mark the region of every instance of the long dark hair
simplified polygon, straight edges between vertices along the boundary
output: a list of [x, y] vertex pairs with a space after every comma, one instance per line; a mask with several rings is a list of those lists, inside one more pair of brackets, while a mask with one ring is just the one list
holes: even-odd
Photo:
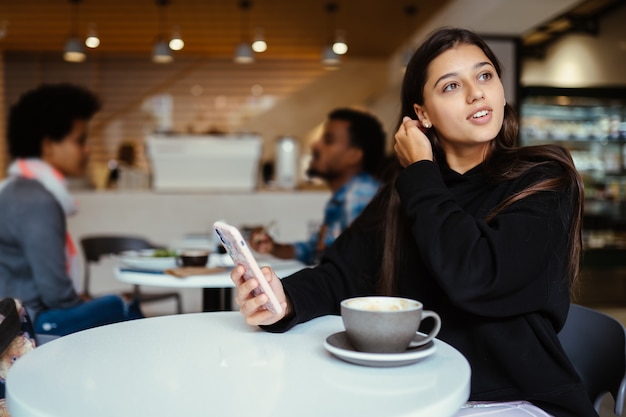
[[[490, 145], [484, 164], [487, 175], [496, 183], [517, 178], [528, 170], [540, 165], [556, 163], [562, 167], [563, 176], [542, 180], [501, 202], [484, 220], [489, 221], [500, 212], [515, 202], [539, 192], [557, 190], [572, 189], [575, 210], [569, 222], [569, 255], [568, 276], [570, 283], [570, 288], [574, 289], [577, 278], [582, 247], [582, 237], [581, 228], [583, 205], [583, 195], [582, 182], [568, 151], [559, 146], [550, 145], [521, 147], [517, 147], [518, 121], [514, 109], [506, 103], [502, 128]], [[423, 91], [428, 75], [429, 64], [442, 53], [461, 44], [474, 45], [480, 48], [490, 60], [499, 76], [501, 76], [501, 66], [498, 60], [487, 44], [476, 34], [468, 30], [456, 28], [442, 28], [431, 34], [415, 53], [407, 66], [402, 86], [401, 99], [401, 112], [398, 123], [398, 128], [404, 116], [415, 118], [414, 104], [423, 105], [424, 99]], [[396, 289], [396, 278], [399, 274], [399, 270], [410, 235], [410, 229], [401, 208], [399, 197], [394, 188], [395, 177], [401, 168], [398, 162], [394, 161], [388, 171], [388, 183], [373, 203], [384, 217], [376, 222], [383, 229], [384, 243], [379, 282], [379, 291], [383, 294], [393, 294]], [[427, 135], [432, 145], [435, 161], [445, 161], [445, 152], [441, 145], [435, 127], [427, 130]]]

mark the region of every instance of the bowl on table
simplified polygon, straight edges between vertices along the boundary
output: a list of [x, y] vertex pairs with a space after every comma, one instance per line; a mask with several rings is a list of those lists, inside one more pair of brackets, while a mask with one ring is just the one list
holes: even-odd
[[179, 252], [177, 259], [178, 266], [185, 267], [203, 267], [207, 265], [210, 253], [210, 251], [202, 249], [184, 249]]

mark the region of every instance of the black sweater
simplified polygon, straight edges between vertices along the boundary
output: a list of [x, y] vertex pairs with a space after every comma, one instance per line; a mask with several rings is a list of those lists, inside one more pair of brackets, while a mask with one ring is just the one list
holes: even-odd
[[[395, 184], [411, 231], [411, 237], [403, 253], [398, 280], [397, 294], [422, 301], [426, 309], [435, 310], [442, 317], [442, 327], [438, 337], [461, 351], [472, 365], [471, 400], [482, 401], [528, 400], [556, 416], [597, 416], [574, 369], [560, 346], [556, 333], [564, 324], [569, 306], [569, 286], [567, 277], [569, 225], [573, 210], [573, 192], [541, 192], [518, 201], [503, 211], [487, 224], [483, 218], [501, 201], [538, 180], [560, 174], [558, 167], [536, 168], [513, 181], [494, 183], [486, 177], [482, 164], [462, 175], [428, 161], [420, 161], [402, 170]], [[382, 254], [381, 228], [360, 227], [365, 222], [358, 222], [339, 237], [316, 268], [304, 270], [282, 280], [286, 292], [294, 308], [295, 317], [265, 328], [271, 331], [284, 331], [296, 324], [326, 314], [339, 314], [339, 301], [349, 297], [375, 293]], [[366, 210], [362, 216], [373, 216], [372, 210]]]

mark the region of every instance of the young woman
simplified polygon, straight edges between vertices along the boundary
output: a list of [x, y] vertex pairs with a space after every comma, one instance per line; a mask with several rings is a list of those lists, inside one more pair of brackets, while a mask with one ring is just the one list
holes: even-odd
[[285, 315], [275, 315], [261, 307], [267, 296], [252, 296], [256, 280], [242, 281], [242, 266], [232, 270], [241, 311], [250, 324], [264, 325], [268, 331], [284, 331], [301, 322], [326, 314], [338, 314], [341, 299], [368, 294], [392, 294], [417, 299], [440, 314], [443, 325], [438, 337], [461, 351], [472, 365], [471, 401], [457, 415], [473, 415], [487, 411], [501, 416], [596, 416], [579, 378], [558, 342], [557, 333], [565, 322], [581, 249], [582, 185], [567, 150], [554, 146], [516, 148], [517, 120], [505, 100], [497, 58], [481, 38], [466, 29], [444, 28], [433, 33], [417, 51], [406, 69], [402, 90], [402, 112], [394, 146], [399, 165], [394, 180], [384, 188], [355, 223], [334, 243], [318, 267], [304, 270], [280, 281], [270, 270], [266, 270], [270, 283], [285, 307]]
[[77, 86], [62, 84], [58, 85], [44, 85], [23, 95], [10, 111], [8, 123], [8, 147], [13, 159], [8, 171], [8, 178], [0, 184], [0, 298], [11, 297], [21, 299], [32, 320], [37, 334], [64, 335], [94, 326], [143, 317], [136, 302], [129, 304], [118, 296], [112, 295], [86, 301], [81, 299], [75, 291], [72, 278], [77, 251], [66, 229], [66, 216], [76, 213], [76, 204], [66, 188], [65, 176], [78, 177], [84, 175], [88, 154], [86, 143], [88, 122], [99, 107], [98, 99], [90, 92]]

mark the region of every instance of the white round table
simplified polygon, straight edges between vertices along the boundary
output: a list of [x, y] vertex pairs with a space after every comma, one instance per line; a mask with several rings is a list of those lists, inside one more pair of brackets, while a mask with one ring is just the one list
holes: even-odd
[[225, 269], [222, 271], [209, 274], [198, 275], [194, 275], [182, 278], [167, 274], [162, 271], [157, 271], [137, 270], [132, 268], [116, 267], [114, 271], [116, 278], [122, 282], [144, 286], [151, 286], [177, 288], [230, 288], [235, 286], [230, 277], [231, 269]]
[[162, 417], [180, 416], [261, 417], [370, 417], [443, 417], [452, 416], [469, 396], [470, 366], [463, 356], [451, 346], [436, 340], [436, 353], [411, 365], [388, 368], [360, 366], [339, 360], [324, 349], [323, 343], [327, 336], [344, 329], [339, 316], [325, 316], [300, 325], [284, 334], [268, 333], [246, 324], [238, 312], [222, 312], [164, 316], [115, 324], [92, 329], [66, 336], [39, 347], [18, 360], [9, 371], [7, 383], [7, 405], [12, 417], [135, 417], [139, 416]]
[[[114, 271], [117, 279], [123, 282], [145, 286], [153, 286], [179, 288], [228, 288], [235, 287], [230, 277], [232, 267], [226, 267], [221, 271], [200, 275], [193, 275], [182, 278], [167, 274], [162, 271], [154, 270], [155, 271], [142, 270], [126, 267], [116, 267]], [[266, 262], [260, 263], [261, 266], [266, 265], [272, 267], [276, 274], [281, 278], [292, 274], [306, 267], [307, 266], [295, 260], [287, 261], [282, 261]]]
[[[167, 274], [162, 271], [139, 270], [127, 267], [115, 267], [114, 272], [115, 276], [119, 281], [135, 285], [177, 288], [200, 288], [205, 289], [203, 293], [203, 311], [224, 310], [231, 310], [231, 289], [234, 285], [230, 277], [231, 267], [208, 274], [187, 276], [182, 278]], [[302, 262], [292, 260], [273, 260], [259, 263], [262, 265], [267, 265], [272, 267], [277, 275], [282, 278], [292, 274], [306, 267]], [[211, 292], [206, 289], [219, 289], [219, 293]]]

